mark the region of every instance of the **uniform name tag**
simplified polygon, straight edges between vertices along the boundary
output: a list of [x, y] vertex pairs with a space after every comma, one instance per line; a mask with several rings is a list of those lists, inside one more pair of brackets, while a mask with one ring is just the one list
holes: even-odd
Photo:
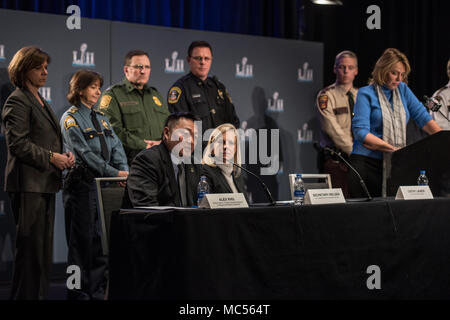
[[248, 205], [243, 193], [222, 193], [220, 194], [206, 194], [202, 199], [199, 208], [217, 209], [220, 208], [248, 208]]
[[120, 102], [120, 106], [126, 106], [133, 105], [137, 105], [140, 103], [137, 101], [127, 101], [123, 102]]
[[196, 99], [194, 98], [200, 98], [201, 96], [201, 94], [193, 94], [192, 97], [192, 98]]
[[429, 186], [400, 186], [397, 191], [396, 195], [395, 200], [411, 200], [428, 199], [432, 199], [434, 198], [430, 189]]
[[311, 205], [320, 204], [344, 203], [346, 202], [342, 192], [342, 188], [335, 188], [331, 189], [308, 189], [306, 194], [304, 203], [307, 204], [313, 204]]

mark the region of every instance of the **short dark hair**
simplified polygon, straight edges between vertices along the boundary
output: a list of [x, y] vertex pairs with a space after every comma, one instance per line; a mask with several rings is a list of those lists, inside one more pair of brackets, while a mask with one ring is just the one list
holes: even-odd
[[191, 57], [192, 52], [195, 48], [200, 47], [205, 47], [210, 49], [211, 53], [211, 56], [213, 53], [212, 48], [210, 44], [206, 41], [200, 40], [196, 40], [198, 41], [193, 41], [190, 45], [188, 49], [188, 56]]
[[94, 82], [98, 80], [100, 83], [100, 87], [104, 86], [103, 85], [103, 80], [102, 76], [98, 73], [91, 70], [82, 69], [76, 72], [72, 77], [69, 84], [69, 91], [66, 97], [67, 97], [68, 101], [73, 105], [79, 105], [81, 101], [80, 92], [85, 89]]
[[41, 66], [45, 62], [50, 63], [51, 59], [49, 55], [45, 52], [39, 48], [35, 46], [26, 46], [17, 51], [13, 57], [8, 67], [8, 72], [11, 83], [20, 88], [25, 88], [26, 79], [26, 73], [30, 70], [37, 67]]
[[181, 118], [189, 119], [195, 122], [196, 121], [200, 121], [200, 118], [197, 116], [189, 112], [178, 112], [174, 113], [171, 113], [166, 120], [164, 127], [169, 127], [169, 129], [172, 129], [178, 122]]
[[149, 54], [146, 52], [142, 50], [131, 50], [126, 54], [124, 62], [124, 66], [129, 66], [129, 65], [131, 61], [132, 57], [136, 56], [140, 56], [144, 55], [148, 57], [150, 60]]

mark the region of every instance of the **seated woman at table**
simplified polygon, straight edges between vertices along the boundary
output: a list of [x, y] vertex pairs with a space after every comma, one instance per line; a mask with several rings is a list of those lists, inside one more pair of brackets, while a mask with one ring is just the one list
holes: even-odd
[[[407, 57], [401, 52], [394, 48], [387, 48], [377, 62], [372, 72], [372, 78], [367, 86], [359, 89], [354, 110], [355, 115], [352, 121], [352, 126], [354, 138], [353, 150], [350, 159], [354, 167], [358, 170], [366, 184], [371, 196], [386, 196], [386, 178], [390, 176], [390, 160], [392, 152], [404, 147], [406, 143], [406, 125], [410, 117], [428, 134], [433, 134], [441, 130], [441, 129], [428, 113], [426, 109], [409, 88], [406, 83], [410, 68]], [[349, 192], [352, 197], [366, 197], [356, 176], [349, 172]]]
[[205, 149], [202, 163], [204, 164], [203, 173], [207, 178], [211, 193], [244, 193], [245, 189], [244, 181], [241, 175], [241, 169], [233, 165], [233, 163], [241, 165], [240, 154], [239, 134], [236, 129], [232, 124], [227, 123], [219, 126], [211, 133], [208, 143]]

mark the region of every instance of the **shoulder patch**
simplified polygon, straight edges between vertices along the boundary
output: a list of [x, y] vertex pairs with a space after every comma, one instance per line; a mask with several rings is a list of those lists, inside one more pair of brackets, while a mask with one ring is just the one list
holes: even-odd
[[177, 103], [179, 100], [182, 92], [180, 88], [175, 86], [176, 87], [172, 87], [169, 91], [168, 98], [168, 102], [174, 104], [172, 103]]
[[70, 115], [66, 116], [66, 117], [64, 121], [64, 126], [66, 131], [71, 127], [73, 126], [78, 127], [78, 126], [74, 118]]
[[329, 97], [325, 94], [321, 94], [323, 95], [320, 95], [318, 99], [318, 103], [320, 108], [321, 109], [323, 110], [327, 108], [328, 98]]
[[78, 110], [79, 109], [75, 106], [72, 106], [68, 111], [68, 112], [73, 114], [77, 112]]
[[100, 105], [100, 109], [106, 109], [108, 108], [110, 103], [112, 99], [112, 96], [108, 95], [104, 95], [101, 100]]
[[157, 96], [153, 96], [153, 98], [152, 96], [153, 100], [157, 106], [161, 107], [162, 105], [161, 101], [160, 100]]

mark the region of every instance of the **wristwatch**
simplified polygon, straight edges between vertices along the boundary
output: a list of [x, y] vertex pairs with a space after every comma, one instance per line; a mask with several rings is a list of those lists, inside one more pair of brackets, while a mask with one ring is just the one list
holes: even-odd
[[53, 157], [53, 153], [50, 149], [49, 151], [49, 161], [51, 162]]

